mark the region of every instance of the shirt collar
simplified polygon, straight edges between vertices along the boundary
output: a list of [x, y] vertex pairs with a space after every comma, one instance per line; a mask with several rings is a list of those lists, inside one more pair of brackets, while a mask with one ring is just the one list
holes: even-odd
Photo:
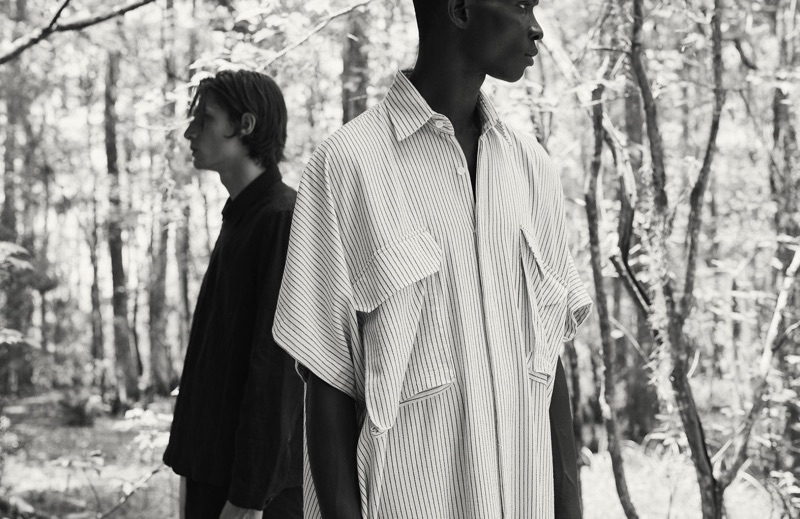
[[233, 199], [228, 198], [222, 210], [223, 221], [236, 225], [246, 212], [260, 201], [264, 199], [281, 180], [281, 175], [277, 165], [272, 165], [252, 181]]
[[[397, 140], [402, 141], [417, 131], [435, 116], [444, 117], [432, 110], [425, 100], [408, 78], [411, 72], [407, 69], [397, 72], [385, 100], [386, 107], [394, 128]], [[482, 123], [482, 134], [491, 129], [495, 129], [508, 141], [508, 132], [488, 97], [483, 92], [479, 90], [478, 101], [478, 109]]]

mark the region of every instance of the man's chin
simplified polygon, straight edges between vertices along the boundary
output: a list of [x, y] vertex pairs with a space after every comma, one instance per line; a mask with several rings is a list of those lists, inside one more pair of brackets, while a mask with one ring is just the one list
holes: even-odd
[[512, 83], [519, 81], [524, 75], [525, 69], [523, 69], [516, 71], [503, 71], [496, 74], [488, 74], [494, 78], [505, 82]]

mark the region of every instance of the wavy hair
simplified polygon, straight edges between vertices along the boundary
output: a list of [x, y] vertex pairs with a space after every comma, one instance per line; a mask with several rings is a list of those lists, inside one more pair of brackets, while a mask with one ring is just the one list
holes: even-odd
[[[224, 109], [234, 126], [234, 133], [228, 137], [239, 137], [248, 150], [248, 156], [261, 166], [276, 165], [284, 159], [284, 151], [287, 135], [287, 110], [281, 90], [271, 77], [261, 73], [245, 70], [231, 71], [219, 71], [215, 76], [201, 80], [197, 88], [189, 108], [189, 113], [197, 117], [202, 117], [202, 106], [209, 93], [213, 96], [215, 101]], [[239, 136], [242, 117], [246, 113], [252, 113], [256, 121], [252, 132], [247, 135]]]

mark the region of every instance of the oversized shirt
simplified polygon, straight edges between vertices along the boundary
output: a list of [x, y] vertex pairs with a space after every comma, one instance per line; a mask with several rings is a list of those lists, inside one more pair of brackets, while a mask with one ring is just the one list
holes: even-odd
[[[301, 181], [274, 330], [276, 341], [318, 377], [364, 406], [365, 415], [358, 442], [357, 461], [363, 517], [436, 519], [547, 518], [553, 517], [553, 473], [548, 409], [559, 349], [589, 313], [591, 304], [568, 250], [561, 184], [537, 140], [505, 125], [483, 93], [477, 102], [482, 126], [478, 147], [477, 182], [474, 196], [466, 161], [448, 118], [433, 111], [403, 73], [398, 73], [386, 99], [329, 137], [313, 154]], [[320, 517], [307, 465], [304, 484], [306, 518]]]
[[277, 168], [273, 168], [254, 180], [224, 207], [222, 227], [198, 296], [169, 441], [163, 460], [176, 472], [195, 481], [228, 488], [228, 501], [243, 508], [261, 509], [285, 488], [302, 485], [302, 408], [303, 384], [295, 372], [294, 361], [274, 341], [271, 331], [289, 238], [296, 192], [281, 182]]

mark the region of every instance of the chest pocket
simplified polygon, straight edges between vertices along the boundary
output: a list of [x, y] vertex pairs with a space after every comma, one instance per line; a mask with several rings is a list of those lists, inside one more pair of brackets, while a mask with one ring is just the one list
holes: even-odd
[[425, 397], [453, 381], [453, 367], [452, 354], [442, 338], [441, 294], [440, 275], [442, 253], [440, 247], [429, 233], [420, 231], [377, 251], [353, 283], [354, 301], [358, 313], [365, 358], [365, 400], [370, 421], [381, 431], [389, 430], [394, 424], [401, 404]]
[[567, 308], [567, 284], [546, 261], [534, 233], [523, 224], [519, 243], [523, 282], [519, 293], [523, 338], [526, 348], [529, 375], [532, 379], [545, 384], [554, 376], [557, 359], [564, 336]]

